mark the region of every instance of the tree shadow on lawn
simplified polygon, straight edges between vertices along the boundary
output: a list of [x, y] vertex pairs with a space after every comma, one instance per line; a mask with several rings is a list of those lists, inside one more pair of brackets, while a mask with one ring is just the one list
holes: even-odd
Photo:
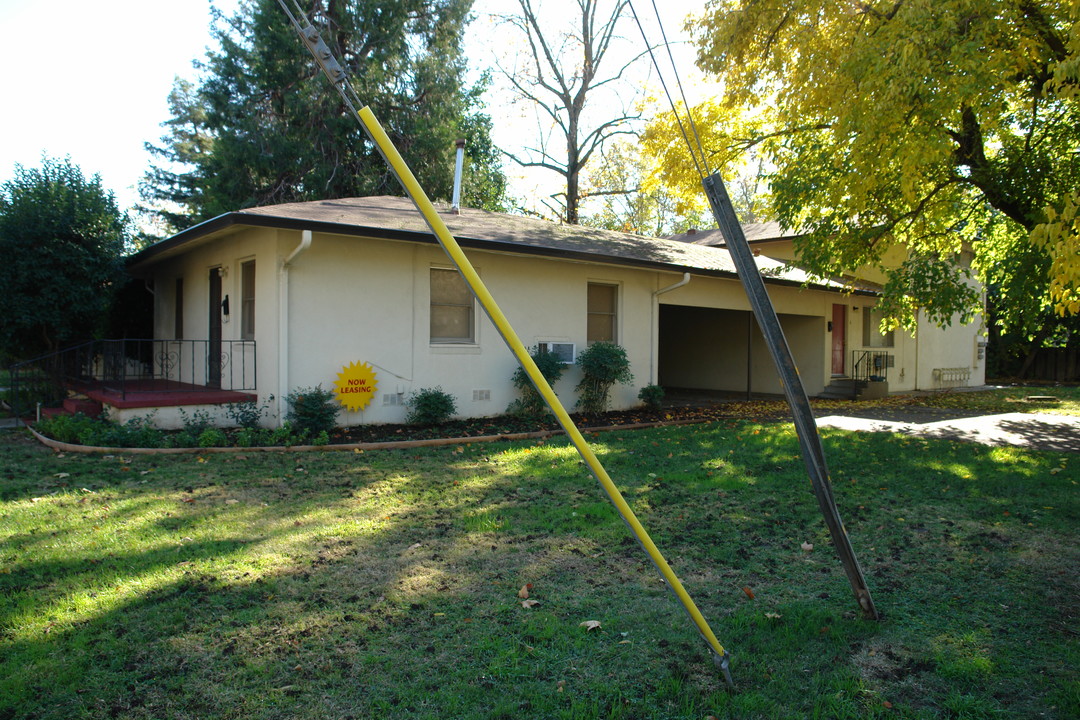
[[[183, 533], [209, 510], [243, 519], [244, 538], [203, 541], [110, 559], [116, 585], [171, 569], [152, 589], [71, 621], [35, 631], [7, 626], [1, 658], [6, 677], [0, 713], [18, 717], [431, 717], [595, 716], [600, 717], [803, 716], [814, 712], [853, 717], [889, 716], [884, 700], [902, 712], [937, 714], [960, 694], [995, 710], [1045, 709], [1070, 672], [1051, 632], [1068, 614], [1069, 589], [1076, 589], [1075, 553], [1049, 530], [1028, 530], [1041, 491], [1057, 486], [1039, 456], [1012, 458], [1012, 479], [980, 478], [1000, 463], [989, 449], [909, 439], [826, 433], [838, 500], [885, 620], [879, 624], [855, 619], [853, 600], [810, 495], [793, 434], [783, 428], [724, 422], [692, 433], [673, 430], [605, 435], [596, 449], [733, 657], [738, 693], [723, 692], [707, 650], [572, 450], [556, 441], [389, 453], [373, 464], [364, 455], [295, 457], [254, 479], [220, 457], [175, 464], [174, 477], [156, 477], [146, 493], [181, 492], [197, 468], [205, 475], [163, 529]], [[0, 582], [25, 617], [71, 606], [80, 585], [91, 586], [103, 569], [87, 554], [59, 561], [28, 560]], [[528, 582], [538, 607], [524, 609], [517, 591]], [[1048, 600], [1043, 582], [1052, 571], [1062, 595]], [[580, 621], [601, 620], [602, 630], [586, 632]], [[45, 595], [16, 597], [22, 587]], [[999, 657], [1025, 657], [1016, 667]]]

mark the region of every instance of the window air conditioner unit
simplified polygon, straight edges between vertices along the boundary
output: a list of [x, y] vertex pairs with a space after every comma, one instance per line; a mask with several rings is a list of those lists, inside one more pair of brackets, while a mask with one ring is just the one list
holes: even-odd
[[576, 345], [573, 343], [557, 342], [538, 342], [538, 348], [542, 351], [555, 355], [562, 364], [573, 364], [576, 359]]

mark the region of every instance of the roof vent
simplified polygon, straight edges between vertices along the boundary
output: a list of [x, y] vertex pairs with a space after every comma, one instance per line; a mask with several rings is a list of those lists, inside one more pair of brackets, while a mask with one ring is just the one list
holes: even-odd
[[451, 211], [455, 214], [460, 214], [460, 200], [464, 151], [466, 139], [459, 139], [455, 141], [456, 149], [456, 154], [452, 206]]
[[693, 235], [697, 233], [697, 229], [692, 227], [687, 230], [685, 234], [688, 235]]

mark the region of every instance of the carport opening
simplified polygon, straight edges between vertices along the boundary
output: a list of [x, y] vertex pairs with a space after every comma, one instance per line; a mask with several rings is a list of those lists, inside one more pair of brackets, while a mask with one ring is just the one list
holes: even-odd
[[[659, 312], [658, 359], [658, 379], [660, 385], [672, 392], [701, 391], [705, 393], [779, 395], [783, 389], [763, 337], [750, 311], [661, 304]], [[815, 395], [824, 388], [826, 328], [824, 317], [780, 314], [780, 322], [808, 394]]]

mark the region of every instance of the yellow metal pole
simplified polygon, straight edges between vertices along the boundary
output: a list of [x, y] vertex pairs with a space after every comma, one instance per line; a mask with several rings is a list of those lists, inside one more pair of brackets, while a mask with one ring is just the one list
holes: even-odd
[[548, 405], [586, 464], [593, 473], [633, 534], [681, 603], [714, 654], [714, 659], [722, 669], [729, 684], [731, 680], [727, 665], [727, 654], [691, 598], [589, 446], [492, 296], [394, 145], [369, 108], [365, 105], [358, 113], [361, 123], [375, 143], [447, 254], [460, 272], [510, 349]]

